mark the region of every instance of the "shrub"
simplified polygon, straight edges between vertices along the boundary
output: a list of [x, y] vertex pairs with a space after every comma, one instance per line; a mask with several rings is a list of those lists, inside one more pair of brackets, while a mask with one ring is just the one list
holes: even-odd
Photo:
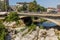
[[40, 29], [44, 29], [44, 28], [41, 24]]
[[18, 21], [19, 19], [17, 12], [10, 12], [9, 15], [6, 16], [5, 20], [10, 22], [11, 21]]
[[5, 40], [5, 35], [6, 37], [7, 32], [5, 32], [5, 27], [0, 20], [0, 40]]
[[45, 20], [41, 18], [40, 21], [41, 24], [46, 21], [47, 20]]
[[30, 33], [36, 29], [36, 25], [33, 24], [27, 27], [28, 29], [29, 30], [22, 35], [23, 36], [24, 36], [29, 33]]

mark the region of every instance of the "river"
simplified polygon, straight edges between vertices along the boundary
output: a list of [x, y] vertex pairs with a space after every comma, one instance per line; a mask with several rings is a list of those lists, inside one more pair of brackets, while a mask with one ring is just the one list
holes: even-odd
[[53, 27], [57, 26], [55, 23], [48, 21], [44, 22], [41, 24], [39, 21], [37, 25], [40, 26], [41, 25], [45, 27]]

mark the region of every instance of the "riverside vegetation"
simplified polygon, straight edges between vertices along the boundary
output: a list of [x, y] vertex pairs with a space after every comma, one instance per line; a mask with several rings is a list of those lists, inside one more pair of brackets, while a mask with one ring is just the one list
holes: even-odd
[[3, 24], [1, 20], [0, 21], [0, 40], [5, 40], [5, 37], [7, 33], [7, 30], [6, 30], [4, 25]]
[[[58, 40], [60, 40], [60, 32], [57, 30], [56, 29], [52, 29], [52, 30], [50, 29], [49, 30], [44, 29], [44, 27], [42, 25], [38, 26], [32, 22], [31, 25], [29, 25], [28, 26], [24, 24], [23, 21], [19, 18], [19, 16], [17, 15], [17, 12], [22, 12], [22, 11], [29, 11], [29, 12], [40, 12], [41, 10], [42, 12], [46, 11], [46, 8], [38, 4], [37, 4], [36, 0], [35, 0], [29, 4], [29, 6], [26, 5], [26, 3], [22, 7], [16, 7], [17, 9], [16, 10], [17, 10], [17, 12], [9, 12], [9, 15], [6, 16], [5, 19], [2, 20], [0, 20], [0, 40], [5, 40], [6, 35], [7, 36], [7, 34], [10, 34], [11, 37], [11, 40], [25, 40], [26, 39], [26, 40], [49, 40], [48, 37], [50, 38], [50, 40], [54, 37], [54, 38], [57, 38], [53, 40], [57, 40], [58, 37]], [[0, 8], [2, 11], [7, 11], [7, 5], [4, 6], [4, 3], [2, 3], [0, 2], [0, 5], [1, 6]], [[40, 21], [41, 25], [45, 20], [41, 18]], [[10, 37], [8, 37], [6, 38], [7, 40], [10, 40]], [[30, 18], [33, 19], [34, 17]], [[21, 25], [23, 25], [22, 27]], [[52, 35], [54, 36], [52, 37]], [[49, 34], [47, 35], [47, 34]], [[55, 35], [55, 34], [57, 34]], [[56, 36], [56, 35], [58, 35]], [[27, 23], [28, 24], [28, 23]], [[50, 35], [51, 35], [51, 36]], [[8, 39], [9, 38], [9, 39]]]
[[[8, 35], [8, 31], [6, 30], [6, 26], [7, 27], [9, 27], [4, 25], [8, 23], [15, 22], [17, 23], [15, 24], [19, 24], [15, 26], [15, 27], [19, 25], [20, 23], [19, 20], [20, 20], [18, 14], [17, 16], [17, 12], [10, 12], [9, 15], [6, 16], [5, 19], [1, 20], [3, 21], [0, 20], [0, 40], [5, 40], [5, 37], [7, 33]], [[27, 29], [29, 30], [22, 35], [23, 36], [27, 34], [30, 33], [34, 30], [36, 30], [36, 25], [32, 23], [31, 25], [26, 27], [25, 29], [29, 28]], [[4, 24], [5, 21], [7, 23]], [[24, 32], [24, 29], [20, 29], [23, 30]], [[33, 19], [33, 18], [32, 17], [32, 19]], [[10, 25], [10, 27], [11, 27], [11, 26]], [[7, 29], [9, 30], [8, 28]]]
[[[56, 37], [56, 39], [58, 38], [60, 40], [60, 32], [57, 30], [56, 29], [53, 29], [51, 30], [49, 29], [49, 31], [45, 29], [44, 28], [42, 25], [39, 27], [37, 25], [32, 22], [31, 25], [28, 25], [28, 26], [25, 25], [25, 26], [20, 26], [24, 24], [21, 24], [21, 21], [18, 21], [22, 19], [19, 19], [19, 16], [17, 15], [17, 12], [10, 12], [10, 14], [6, 16], [6, 18], [4, 20], [0, 21], [0, 40], [5, 40], [5, 38], [8, 33], [10, 33], [11, 31], [8, 31], [6, 29], [8, 29], [8, 30], [13, 30], [14, 32], [13, 32], [14, 34], [11, 36], [13, 40], [14, 39], [17, 40], [17, 38], [15, 37], [22, 38], [22, 40], [24, 39], [24, 37], [28, 38], [27, 37], [29, 37], [29, 35], [31, 34], [31, 38], [32, 38], [31, 40], [35, 39], [36, 36], [37, 40], [41, 38], [41, 36], [44, 37], [42, 39], [46, 39], [47, 36], [49, 32], [49, 35], [51, 34], [52, 35], [53, 34], [53, 35], [56, 35], [54, 37]], [[11, 22], [17, 22], [15, 24], [13, 24], [14, 27], [11, 26], [10, 24]], [[41, 18], [40, 22], [41, 22], [41, 25], [44, 21], [47, 21]], [[10, 26], [5, 26], [5, 24], [7, 24], [8, 23], [8, 25], [10, 25]], [[20, 28], [16, 30], [16, 28]], [[19, 35], [20, 37], [16, 36]], [[4, 22], [7, 22], [4, 24]], [[42, 33], [39, 32], [42, 31]], [[33, 33], [35, 32], [36, 34]], [[10, 28], [8, 29], [8, 27]], [[23, 28], [21, 29], [21, 27]], [[38, 37], [40, 35], [40, 37]], [[32, 18], [33, 19], [34, 17]], [[18, 24], [16, 25], [16, 24]], [[20, 33], [22, 33], [20, 34]], [[13, 35], [15, 35], [13, 36]], [[15, 25], [15, 26], [14, 25]], [[7, 27], [7, 28], [6, 27]], [[11, 28], [12, 28], [12, 29]], [[43, 30], [43, 31], [42, 31]], [[54, 34], [53, 33], [54, 33]], [[33, 34], [33, 35], [32, 34]], [[41, 34], [41, 35], [40, 34]], [[27, 37], [26, 37], [27, 36]], [[34, 36], [34, 37], [33, 37]], [[52, 39], [52, 38], [51, 38]], [[20, 39], [19, 40], [20, 40]]]

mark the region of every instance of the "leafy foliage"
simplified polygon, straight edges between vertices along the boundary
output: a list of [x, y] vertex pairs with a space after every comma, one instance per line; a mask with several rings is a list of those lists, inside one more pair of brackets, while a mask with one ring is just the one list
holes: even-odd
[[7, 33], [6, 31], [5, 33], [5, 26], [3, 25], [1, 21], [0, 22], [0, 40], [6, 40], [4, 39]]
[[8, 6], [5, 2], [1, 2], [0, 0], [0, 7], [1, 11], [7, 11], [8, 7]]
[[37, 11], [37, 7], [35, 3], [31, 2], [29, 5], [29, 11], [37, 12], [35, 11]]
[[40, 22], [41, 24], [46, 21], [47, 20], [45, 20], [41, 18], [40, 17]]
[[40, 6], [40, 10], [43, 11], [47, 11], [47, 9], [42, 6]]
[[17, 12], [10, 12], [9, 15], [8, 14], [6, 18], [4, 19], [9, 22], [12, 21], [18, 21], [19, 19]]
[[19, 7], [17, 7], [17, 11], [19, 12], [23, 11], [27, 11], [28, 5], [27, 7], [26, 2], [24, 2], [23, 6]]
[[20, 12], [24, 9], [21, 7], [17, 7], [17, 11]]
[[28, 29], [29, 30], [22, 35], [23, 36], [24, 36], [29, 33], [30, 33], [34, 30], [36, 29], [36, 25], [33, 24], [27, 27]]
[[29, 7], [29, 11], [35, 12], [46, 11], [47, 9], [42, 6], [38, 5], [36, 1], [37, 0], [34, 0], [34, 1], [30, 3], [28, 9]]
[[44, 29], [44, 28], [41, 24], [40, 29]]
[[3, 10], [4, 12], [5, 8], [4, 2], [3, 4], [0, 0], [0, 8], [2, 12]]
[[26, 11], [27, 10], [27, 6], [26, 3], [24, 3], [22, 9], [23, 7], [23, 11]]
[[26, 4], [26, 1], [23, 5], [23, 6], [17, 8], [18, 12], [24, 11], [35, 12], [46, 11], [48, 10], [44, 7], [42, 6], [41, 6], [38, 4], [37, 4], [36, 0], [34, 0], [34, 1], [29, 3], [29, 5]]

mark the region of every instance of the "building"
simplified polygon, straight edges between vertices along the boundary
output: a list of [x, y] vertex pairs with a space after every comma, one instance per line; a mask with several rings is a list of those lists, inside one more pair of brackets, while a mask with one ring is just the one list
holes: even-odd
[[26, 4], [27, 6], [31, 3], [23, 2], [17, 2], [17, 4], [16, 5], [20, 7], [24, 5], [22, 4]]
[[47, 10], [47, 12], [56, 11], [56, 8], [48, 7]]
[[60, 5], [57, 5], [57, 8], [60, 9]]
[[60, 5], [57, 5], [57, 11], [60, 12]]
[[[26, 2], [17, 2], [16, 5], [17, 8], [19, 8], [23, 6], [25, 3], [26, 5], [27, 6], [25, 7], [29, 6], [30, 3]], [[27, 12], [28, 12], [28, 7], [27, 9], [26, 7], [27, 10], [24, 11]], [[18, 11], [18, 9], [15, 10]], [[22, 10], [22, 12], [23, 12], [23, 11]]]

